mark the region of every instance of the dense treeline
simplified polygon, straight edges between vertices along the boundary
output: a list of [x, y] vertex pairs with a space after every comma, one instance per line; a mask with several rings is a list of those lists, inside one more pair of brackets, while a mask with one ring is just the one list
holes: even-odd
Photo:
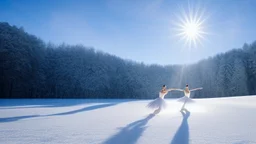
[[[163, 83], [170, 87], [176, 87], [183, 88], [187, 82], [191, 88], [196, 87], [205, 87], [202, 91], [193, 92], [193, 97], [218, 97], [248, 95], [256, 94], [256, 42], [250, 45], [246, 44], [240, 49], [236, 49], [199, 62], [191, 65], [172, 65], [168, 66], [154, 65], [147, 65], [126, 60], [117, 57], [106, 53], [96, 51], [92, 48], [88, 48], [80, 45], [72, 46], [63, 44], [58, 46], [51, 44], [46, 44], [35, 36], [27, 34], [22, 28], [11, 26], [7, 23], [0, 23], [0, 98], [155, 98]], [[177, 97], [183, 94], [179, 92], [172, 92], [166, 97]]]

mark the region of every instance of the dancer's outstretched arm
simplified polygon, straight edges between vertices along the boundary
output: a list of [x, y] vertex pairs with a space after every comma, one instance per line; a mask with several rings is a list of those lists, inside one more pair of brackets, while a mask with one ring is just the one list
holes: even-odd
[[181, 91], [185, 91], [182, 89], [173, 88], [173, 90]]
[[201, 86], [200, 88], [196, 88], [189, 91], [194, 91], [203, 89]]
[[169, 88], [171, 89], [167, 89], [168, 92], [174, 90], [174, 88]]

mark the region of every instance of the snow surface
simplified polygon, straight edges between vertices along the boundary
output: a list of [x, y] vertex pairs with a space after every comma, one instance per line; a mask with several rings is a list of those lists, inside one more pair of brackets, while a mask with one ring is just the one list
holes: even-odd
[[186, 107], [190, 111], [181, 113], [178, 109], [183, 105], [175, 99], [166, 99], [169, 105], [168, 108], [157, 115], [152, 115], [153, 110], [148, 109], [146, 106], [151, 100], [92, 100], [70, 99], [58, 100], [54, 99], [28, 100], [30, 99], [0, 100], [0, 144], [39, 144], [50, 143], [54, 144], [58, 143], [65, 144], [131, 144], [135, 143], [144, 144], [256, 144], [256, 96], [246, 96], [244, 97], [221, 98], [203, 99], [197, 99]]

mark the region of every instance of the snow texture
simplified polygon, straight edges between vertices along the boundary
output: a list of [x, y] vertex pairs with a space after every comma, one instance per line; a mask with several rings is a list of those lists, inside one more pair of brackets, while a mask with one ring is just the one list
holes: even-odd
[[195, 99], [193, 103], [188, 103], [185, 110], [180, 113], [181, 103], [177, 102], [177, 99], [166, 99], [168, 107], [156, 115], [152, 114], [154, 110], [147, 108], [147, 104], [153, 100], [92, 100], [70, 99], [59, 100], [53, 99], [42, 99], [38, 100], [20, 99], [9, 100], [9, 99], [0, 100], [0, 144], [42, 144], [46, 143], [54, 144], [58, 143], [63, 144], [133, 144], [137, 143], [140, 144], [256, 144], [256, 127], [255, 123], [256, 119], [256, 104], [255, 106], [256, 96], [245, 96], [243, 97], [200, 99]]

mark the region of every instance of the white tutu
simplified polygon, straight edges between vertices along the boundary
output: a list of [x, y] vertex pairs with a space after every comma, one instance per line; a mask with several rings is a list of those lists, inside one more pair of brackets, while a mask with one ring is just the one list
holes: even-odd
[[160, 98], [157, 98], [151, 102], [147, 105], [148, 108], [155, 109], [161, 107], [159, 108], [163, 109], [167, 107], [167, 104], [165, 100], [159, 97]]
[[180, 98], [176, 101], [180, 102], [184, 103], [184, 102], [188, 103], [192, 103], [195, 102], [195, 101], [187, 96], [184, 96]]

